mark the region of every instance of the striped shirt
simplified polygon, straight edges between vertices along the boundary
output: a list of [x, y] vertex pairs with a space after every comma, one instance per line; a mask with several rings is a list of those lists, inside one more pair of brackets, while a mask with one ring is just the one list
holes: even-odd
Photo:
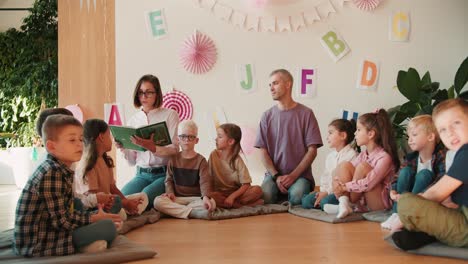
[[48, 154], [46, 159], [40, 164], [28, 181], [22, 192], [17, 205], [16, 212], [14, 236], [14, 249], [16, 254], [29, 257], [44, 256], [56, 256], [67, 255], [75, 253], [75, 249], [72, 242], [72, 233], [74, 229], [85, 225], [90, 224], [90, 214], [78, 211], [72, 211], [73, 199], [73, 173], [68, 167], [53, 156]]
[[195, 157], [188, 159], [182, 157], [181, 152], [178, 153], [169, 160], [167, 168], [167, 172], [165, 181], [166, 193], [172, 193], [179, 197], [204, 196], [208, 196], [212, 191], [212, 179], [209, 173], [208, 167], [208, 163], [202, 155], [198, 154]]

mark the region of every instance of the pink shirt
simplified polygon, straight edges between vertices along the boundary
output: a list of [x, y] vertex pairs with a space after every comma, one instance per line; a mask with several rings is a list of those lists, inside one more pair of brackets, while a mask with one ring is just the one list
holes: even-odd
[[350, 182], [346, 183], [346, 187], [349, 192], [366, 192], [372, 189], [379, 184], [383, 185], [381, 197], [384, 204], [387, 209], [391, 207], [392, 203], [389, 197], [389, 191], [391, 188], [391, 181], [394, 174], [394, 167], [392, 159], [390, 155], [381, 147], [377, 147], [372, 153], [368, 153], [367, 150], [360, 153], [358, 157], [352, 161], [354, 167], [363, 162], [367, 162], [373, 169], [368, 173], [366, 177], [360, 180]]

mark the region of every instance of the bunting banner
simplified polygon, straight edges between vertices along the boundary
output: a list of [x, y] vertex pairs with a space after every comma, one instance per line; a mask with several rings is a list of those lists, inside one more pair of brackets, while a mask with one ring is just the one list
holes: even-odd
[[[311, 0], [306, 2], [306, 4], [298, 5], [296, 1], [266, 1], [258, 1], [256, 5], [252, 4], [252, 0], [235, 1], [223, 0], [193, 0], [196, 6], [206, 10], [217, 18], [234, 26], [248, 31], [282, 33], [283, 32], [296, 32], [304, 29], [316, 22], [321, 21], [329, 17], [331, 13], [336, 13], [338, 8], [342, 8], [345, 2], [351, 2], [351, 0]], [[286, 5], [291, 5], [290, 12], [284, 11]]]

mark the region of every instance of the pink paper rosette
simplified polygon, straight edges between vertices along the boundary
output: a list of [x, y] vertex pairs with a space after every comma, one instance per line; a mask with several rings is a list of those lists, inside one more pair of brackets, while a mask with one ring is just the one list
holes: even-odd
[[380, 4], [381, 0], [353, 0], [354, 4], [360, 9], [366, 11], [371, 11], [373, 10]]
[[217, 57], [217, 51], [213, 41], [207, 36], [197, 31], [195, 33], [186, 39], [183, 43], [182, 47], [180, 51], [180, 59], [183, 66], [186, 70], [194, 74], [202, 74], [208, 72], [212, 68], [216, 61]]
[[163, 102], [162, 106], [165, 108], [173, 109], [174, 110], [178, 113], [180, 121], [185, 120], [189, 120], [192, 118], [193, 110], [193, 106], [191, 101], [189, 97], [184, 93], [180, 91], [175, 90], [165, 94], [163, 97]]

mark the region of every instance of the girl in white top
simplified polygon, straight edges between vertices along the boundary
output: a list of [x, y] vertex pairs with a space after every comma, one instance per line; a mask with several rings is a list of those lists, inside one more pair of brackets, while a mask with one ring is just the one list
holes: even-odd
[[178, 150], [177, 128], [179, 121], [178, 113], [171, 109], [161, 108], [163, 100], [160, 83], [157, 77], [152, 75], [144, 75], [138, 81], [134, 91], [133, 98], [134, 106], [141, 109], [129, 119], [128, 125], [134, 127], [140, 127], [164, 121], [166, 122], [172, 142], [172, 144], [165, 146], [158, 146], [154, 144], [152, 136], [148, 139], [141, 138], [136, 136], [131, 139], [133, 143], [147, 149], [147, 151], [124, 150], [121, 145], [116, 141], [116, 145], [121, 151], [129, 164], [137, 166], [136, 176], [122, 188], [122, 194], [127, 195], [143, 192], [147, 194], [149, 203], [147, 208], [152, 208], [154, 199], [166, 191], [164, 182], [166, 174], [166, 167], [169, 157], [176, 154]]
[[326, 204], [338, 204], [338, 200], [333, 193], [332, 182], [332, 175], [337, 165], [345, 161], [352, 161], [358, 154], [352, 144], [354, 137], [354, 133], [356, 129], [356, 122], [354, 119], [350, 120], [344, 119], [336, 119], [329, 123], [327, 141], [330, 148], [334, 149], [326, 158], [325, 170], [320, 177], [320, 192], [312, 192], [302, 198], [302, 207], [307, 209], [318, 208], [322, 208]]

